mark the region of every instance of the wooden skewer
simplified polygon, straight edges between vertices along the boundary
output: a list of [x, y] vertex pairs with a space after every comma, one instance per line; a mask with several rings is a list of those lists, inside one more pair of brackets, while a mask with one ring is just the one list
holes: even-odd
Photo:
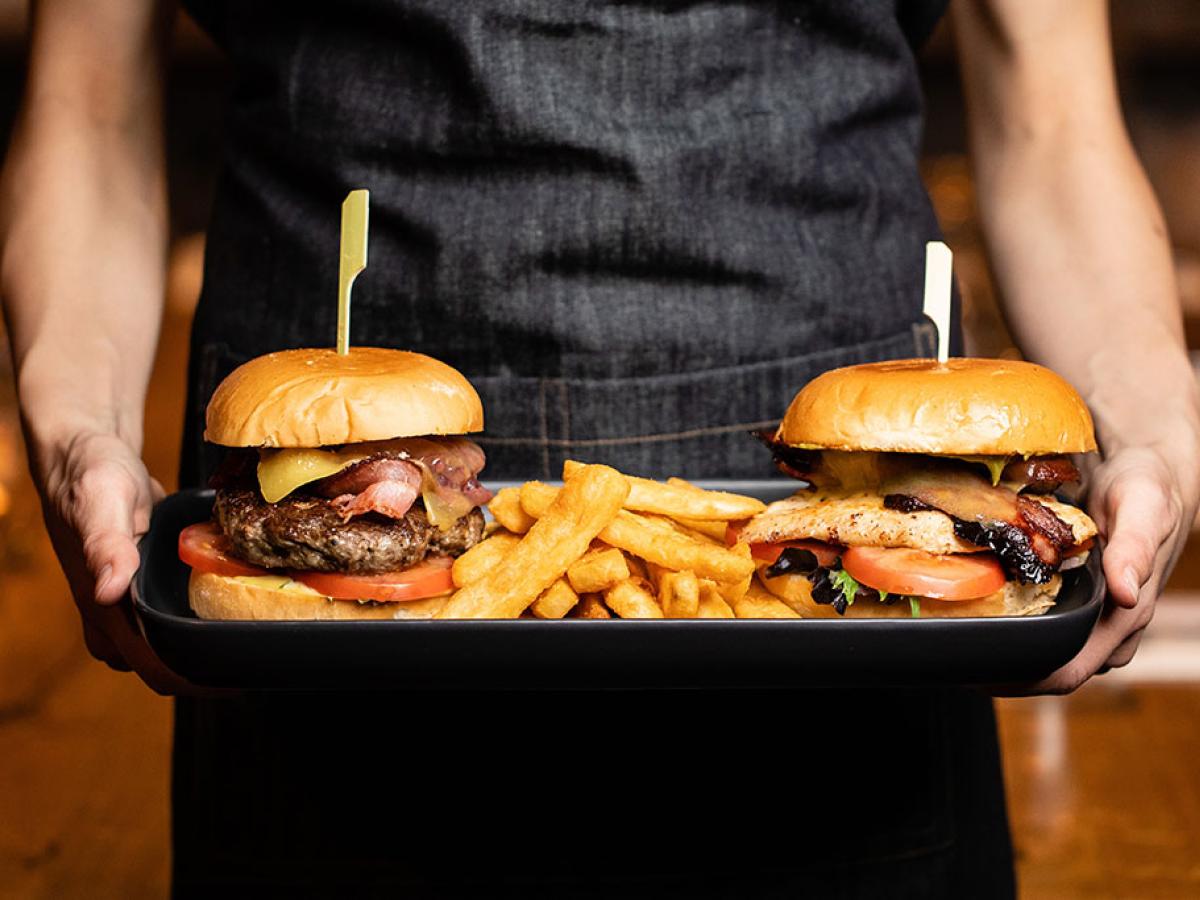
[[926, 264], [924, 288], [924, 314], [932, 320], [937, 330], [937, 360], [941, 365], [947, 362], [950, 331], [951, 292], [952, 276], [952, 252], [945, 243], [938, 241], [931, 241], [926, 244]]
[[366, 268], [367, 260], [369, 192], [363, 188], [350, 192], [342, 204], [337, 331], [336, 340], [337, 354], [348, 355], [350, 338], [350, 306], [352, 285], [357, 275]]

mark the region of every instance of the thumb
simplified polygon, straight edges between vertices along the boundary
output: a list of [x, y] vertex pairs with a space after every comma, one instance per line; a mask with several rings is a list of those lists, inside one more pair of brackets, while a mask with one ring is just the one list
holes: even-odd
[[71, 518], [81, 541], [86, 567], [92, 579], [94, 599], [101, 604], [112, 605], [124, 596], [139, 562], [134, 536], [133, 520], [138, 488], [122, 468], [101, 466], [84, 474], [72, 492], [73, 508]]
[[1164, 485], [1156, 479], [1143, 475], [1131, 475], [1112, 484], [1104, 503], [1109, 531], [1103, 558], [1105, 575], [1111, 597], [1120, 607], [1133, 608], [1144, 585], [1151, 580], [1160, 549], [1171, 537], [1177, 516], [1173, 514], [1170, 499]]

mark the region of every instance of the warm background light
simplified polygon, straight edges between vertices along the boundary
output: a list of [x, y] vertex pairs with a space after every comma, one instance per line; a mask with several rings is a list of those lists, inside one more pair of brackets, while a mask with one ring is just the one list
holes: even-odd
[[[128, 676], [111, 672], [86, 656], [76, 615], [41, 527], [35, 492], [25, 473], [7, 347], [0, 365], [0, 898], [120, 898], [165, 896], [168, 867], [168, 768], [171, 706]], [[1185, 557], [1156, 626], [1133, 667], [1100, 679], [1071, 698], [1000, 702], [1001, 723], [1023, 896], [1031, 898], [1200, 896], [1200, 607], [1200, 553], [1193, 548]], [[1118, 0], [1112, 4], [1122, 88], [1132, 135], [1164, 204], [1176, 251], [1191, 346], [1200, 349], [1200, 91], [1200, 5], [1190, 0]], [[229, 80], [220, 59], [193, 26], [180, 23], [170, 89], [169, 140], [173, 238], [163, 334], [147, 404], [146, 457], [151, 471], [169, 488], [174, 485], [185, 378], [187, 331], [201, 281], [204, 229], [219, 155], [220, 107]], [[929, 115], [924, 173], [955, 256], [971, 353], [1015, 355], [996, 302], [977, 222], [971, 178], [963, 152], [960, 85], [944, 28], [923, 54]], [[0, 127], [6, 135], [20, 89], [25, 11], [22, 0], [0, 0]]]

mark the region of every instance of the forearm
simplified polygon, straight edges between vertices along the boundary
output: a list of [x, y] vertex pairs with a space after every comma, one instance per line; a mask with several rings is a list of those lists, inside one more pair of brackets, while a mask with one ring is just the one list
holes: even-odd
[[1170, 247], [1162, 215], [1125, 132], [1113, 77], [1104, 4], [1060, 1], [1032, 5], [996, 0], [989, 6], [968, 2], [955, 7], [969, 111], [969, 132], [982, 221], [1005, 311], [1020, 348], [1031, 358], [1054, 367], [1079, 388], [1094, 412], [1102, 445], [1110, 453], [1130, 443], [1183, 442], [1187, 453], [1195, 452], [1198, 416], [1195, 382], [1185, 348]]
[[1154, 435], [1173, 420], [1195, 430], [1197, 417], [1194, 381], [1185, 348], [1170, 249], [1159, 209], [1131, 152], [1120, 146], [1106, 146], [1085, 134], [1026, 141], [978, 155], [981, 208], [997, 281], [1013, 332], [1025, 354], [1058, 370], [1080, 389], [1095, 414], [1102, 443], [1111, 451], [1136, 434], [1140, 440]]
[[35, 26], [33, 60], [22, 112], [0, 183], [0, 220], [4, 245], [0, 276], [23, 416], [35, 444], [66, 440], [70, 431], [90, 430], [115, 434], [140, 447], [142, 407], [161, 315], [167, 235], [159, 77], [141, 81], [158, 59], [150, 53], [128, 65], [126, 77], [112, 76], [103, 88], [84, 70], [65, 70], [59, 61], [69, 47], [41, 47]]

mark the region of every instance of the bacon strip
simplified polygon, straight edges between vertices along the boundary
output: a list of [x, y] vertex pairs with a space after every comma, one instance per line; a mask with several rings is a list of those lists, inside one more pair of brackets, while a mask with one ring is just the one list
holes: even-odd
[[809, 450], [793, 447], [777, 439], [776, 429], [763, 429], [748, 432], [771, 451], [775, 466], [781, 473], [806, 482], [820, 462], [820, 451]]
[[337, 498], [347, 494], [357, 494], [363, 492], [376, 483], [393, 481], [411, 485], [419, 494], [421, 483], [421, 470], [411, 461], [376, 456], [353, 464], [333, 475], [319, 481], [312, 485], [312, 491], [324, 497]]
[[1027, 459], [1015, 460], [1007, 465], [1001, 475], [1001, 482], [1019, 492], [1023, 491], [1033, 493], [1051, 493], [1066, 483], [1080, 481], [1080, 473], [1070, 459], [1064, 456], [1038, 456]]
[[332, 506], [342, 517], [343, 522], [348, 522], [351, 518], [372, 512], [396, 519], [402, 519], [408, 512], [420, 494], [420, 481], [415, 485], [403, 481], [387, 480], [376, 482], [357, 494], [347, 494], [333, 498]]

